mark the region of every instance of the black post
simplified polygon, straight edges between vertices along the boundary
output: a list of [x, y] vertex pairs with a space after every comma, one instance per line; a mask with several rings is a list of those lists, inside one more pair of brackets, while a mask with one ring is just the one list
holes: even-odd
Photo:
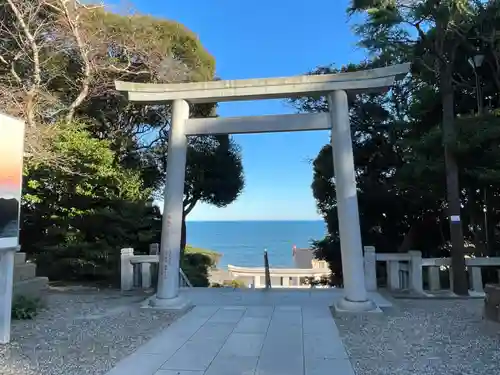
[[485, 252], [487, 256], [491, 256], [489, 246], [489, 237], [488, 218], [488, 214], [487, 209], [488, 211], [487, 200], [487, 187], [485, 187], [483, 191], [484, 193], [483, 205], [484, 221], [484, 230], [485, 248]]
[[269, 268], [269, 263], [267, 250], [264, 250], [264, 256], [265, 274], [265, 287], [266, 289], [270, 289], [271, 287], [271, 280]]

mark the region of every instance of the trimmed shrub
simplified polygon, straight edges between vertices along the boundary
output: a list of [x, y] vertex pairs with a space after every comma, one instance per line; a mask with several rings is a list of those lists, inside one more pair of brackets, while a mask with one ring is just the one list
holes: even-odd
[[11, 314], [13, 320], [30, 320], [34, 318], [39, 312], [43, 308], [43, 304], [40, 299], [23, 296], [18, 296], [13, 299], [12, 303], [12, 307]]

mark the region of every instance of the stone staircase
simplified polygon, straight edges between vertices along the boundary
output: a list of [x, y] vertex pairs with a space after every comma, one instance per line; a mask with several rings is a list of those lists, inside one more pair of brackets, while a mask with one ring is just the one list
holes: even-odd
[[34, 263], [26, 262], [26, 253], [19, 252], [15, 254], [14, 272], [13, 283], [13, 296], [20, 296], [20, 295], [32, 298], [43, 298], [46, 293], [48, 286], [48, 277], [36, 277], [36, 264]]

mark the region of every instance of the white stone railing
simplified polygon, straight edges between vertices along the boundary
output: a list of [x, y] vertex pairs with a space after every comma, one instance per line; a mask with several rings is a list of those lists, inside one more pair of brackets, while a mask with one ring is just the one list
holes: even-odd
[[[152, 287], [152, 279], [151, 264], [159, 264], [159, 248], [158, 244], [150, 244], [150, 255], [134, 255], [134, 248], [127, 248], [121, 249], [120, 267], [121, 285], [121, 291], [128, 291], [136, 288], [147, 289]], [[191, 283], [181, 268], [180, 273], [179, 282], [181, 287], [192, 287]]]
[[[500, 267], [500, 257], [469, 257], [465, 256], [465, 264], [469, 272], [471, 291], [482, 294], [484, 293], [483, 284], [482, 273], [481, 269], [484, 267]], [[453, 275], [450, 258], [424, 258], [422, 261], [422, 267], [429, 267], [428, 271], [429, 289], [431, 291], [436, 291], [441, 289], [440, 276], [440, 270], [445, 267], [449, 269], [450, 285], [453, 285]], [[500, 277], [500, 270], [497, 270], [499, 279]]]
[[[367, 245], [364, 249], [364, 262], [366, 287], [368, 291], [373, 291], [377, 289], [376, 261], [386, 262], [387, 278], [387, 287], [392, 290], [399, 290], [408, 289], [413, 292], [420, 293], [424, 293], [423, 280], [423, 271], [424, 267], [428, 267], [428, 279], [429, 291], [433, 292], [441, 290], [440, 273], [444, 267], [449, 270], [450, 285], [453, 285], [453, 275], [450, 258], [422, 258], [421, 251], [410, 251], [407, 253], [375, 253], [375, 248]], [[465, 264], [469, 273], [471, 291], [478, 294], [484, 293], [481, 267], [500, 267], [500, 257], [469, 257], [465, 256]], [[497, 270], [498, 274], [500, 279], [500, 270]]]
[[[318, 280], [322, 277], [328, 277], [331, 271], [327, 268], [313, 268], [309, 269], [291, 268], [268, 268], [271, 279], [280, 278], [280, 284], [273, 283], [271, 288], [311, 288], [311, 285], [301, 281], [310, 278]], [[266, 267], [241, 267], [230, 265], [228, 265], [228, 270], [233, 277], [248, 277], [253, 279], [251, 286], [253, 288], [265, 288], [265, 281], [261, 282], [265, 279], [266, 271]]]

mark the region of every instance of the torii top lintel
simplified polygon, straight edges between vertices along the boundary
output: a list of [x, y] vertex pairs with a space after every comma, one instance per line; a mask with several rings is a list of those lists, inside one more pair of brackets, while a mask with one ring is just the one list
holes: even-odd
[[183, 99], [193, 103], [206, 103], [245, 100], [284, 98], [290, 98], [315, 94], [322, 94], [338, 90], [344, 90], [348, 92], [369, 92], [380, 91], [392, 86], [395, 80], [403, 77], [410, 71], [410, 64], [406, 63], [375, 69], [344, 73], [320, 75], [310, 75], [276, 78], [235, 80], [227, 80], [200, 82], [160, 84], [152, 84], [115, 81], [115, 86], [118, 91], [128, 92], [129, 101], [144, 102], [162, 102]]

